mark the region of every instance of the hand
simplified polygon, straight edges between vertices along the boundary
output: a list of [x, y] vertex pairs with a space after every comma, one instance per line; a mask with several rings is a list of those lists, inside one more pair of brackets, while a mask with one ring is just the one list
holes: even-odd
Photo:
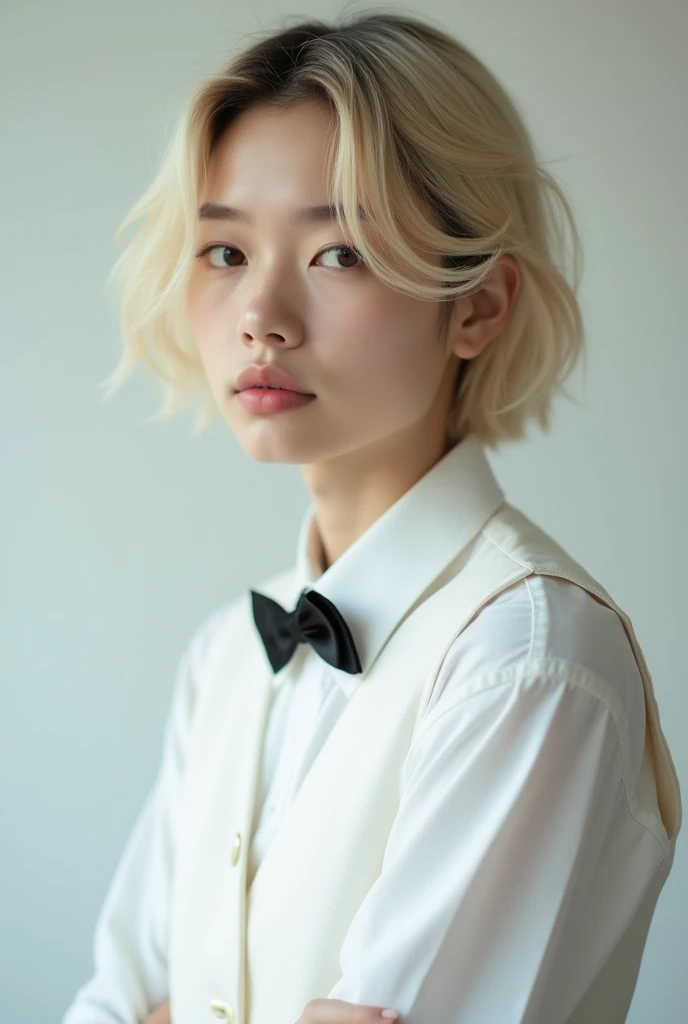
[[[335, 999], [314, 999], [307, 1004], [302, 1015], [295, 1024], [383, 1024], [387, 1021], [392, 1023], [396, 1018], [397, 1024], [402, 1024], [400, 1015], [394, 1011], [396, 1017], [391, 1015], [391, 1010], [383, 1007], [376, 1007], [357, 1004]], [[381, 1016], [384, 1010], [386, 1016]]]
[[141, 1024], [171, 1024], [170, 1009], [170, 1003], [168, 999], [157, 1007]]

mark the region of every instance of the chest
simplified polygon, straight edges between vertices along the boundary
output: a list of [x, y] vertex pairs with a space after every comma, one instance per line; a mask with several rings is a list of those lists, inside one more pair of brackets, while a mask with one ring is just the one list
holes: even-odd
[[250, 844], [248, 871], [249, 887], [273, 839], [321, 749], [341, 716], [349, 700], [325, 663], [307, 645], [300, 645], [287, 668], [278, 674], [269, 710], [262, 750], [260, 771]]

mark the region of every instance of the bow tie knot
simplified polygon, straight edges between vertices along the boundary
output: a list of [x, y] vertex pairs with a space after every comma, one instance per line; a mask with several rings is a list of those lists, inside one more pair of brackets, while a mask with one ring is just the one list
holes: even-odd
[[295, 608], [290, 612], [269, 596], [251, 590], [253, 617], [265, 647], [268, 658], [275, 672], [279, 671], [291, 658], [298, 644], [302, 642], [309, 643], [325, 661], [352, 674], [360, 672], [362, 668], [353, 637], [345, 620], [334, 604], [327, 598], [316, 591], [305, 588], [301, 593]]

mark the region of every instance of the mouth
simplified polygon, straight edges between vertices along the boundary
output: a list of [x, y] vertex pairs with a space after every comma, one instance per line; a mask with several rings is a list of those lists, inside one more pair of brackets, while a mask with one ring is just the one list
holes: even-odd
[[235, 393], [236, 400], [250, 413], [256, 415], [270, 415], [290, 412], [306, 406], [316, 400], [316, 396], [282, 387], [259, 386], [245, 388]]
[[234, 389], [234, 394], [239, 394], [244, 391], [253, 390], [273, 390], [286, 391], [293, 394], [302, 394], [308, 397], [316, 397], [313, 394], [278, 386], [254, 384], [242, 389]]

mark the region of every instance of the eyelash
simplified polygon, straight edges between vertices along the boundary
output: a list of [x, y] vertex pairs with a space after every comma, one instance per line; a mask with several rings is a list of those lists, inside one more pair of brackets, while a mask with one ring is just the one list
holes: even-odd
[[[346, 267], [338, 268], [339, 271], [352, 271], [362, 269], [365, 265], [358, 250], [351, 246], [345, 245], [335, 245], [327, 248], [318, 253], [317, 258], [331, 251], [346, 251], [354, 254], [360, 261], [359, 265], [351, 267]], [[233, 246], [215, 243], [207, 245], [196, 251], [195, 255], [197, 259], [201, 259], [215, 249], [222, 249], [240, 252], [241, 250]], [[216, 270], [226, 269], [235, 269], [229, 266], [223, 268], [214, 266], [211, 264], [209, 269]], [[336, 268], [324, 268], [331, 270]]]

